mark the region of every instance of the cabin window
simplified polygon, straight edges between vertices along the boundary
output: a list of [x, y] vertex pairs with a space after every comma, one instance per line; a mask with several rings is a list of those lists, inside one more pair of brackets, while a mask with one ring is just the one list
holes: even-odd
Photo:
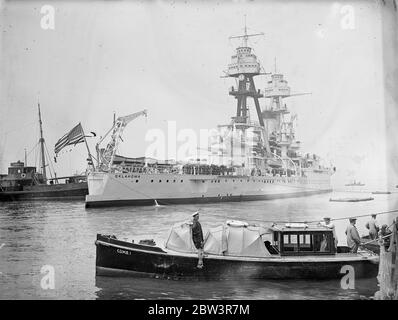
[[283, 243], [283, 251], [288, 252], [297, 252], [299, 248], [298, 243], [298, 235], [296, 234], [284, 234]]
[[329, 253], [334, 251], [333, 244], [332, 234], [326, 233], [318, 232], [311, 234], [301, 233], [293, 234], [295, 233], [283, 234], [283, 252], [290, 253], [295, 252], [320, 253], [322, 252]]

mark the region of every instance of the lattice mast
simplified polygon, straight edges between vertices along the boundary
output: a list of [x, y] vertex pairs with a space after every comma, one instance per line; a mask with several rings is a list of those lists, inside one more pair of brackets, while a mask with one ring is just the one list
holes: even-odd
[[285, 115], [290, 113], [290, 112], [283, 100], [290, 97], [310, 94], [312, 93], [291, 93], [288, 83], [284, 78], [283, 74], [277, 72], [276, 61], [275, 57], [275, 69], [265, 89], [265, 98], [268, 98], [270, 102], [262, 113], [262, 117], [266, 121], [265, 125], [269, 134], [273, 135], [275, 134], [278, 138], [278, 143], [281, 147], [281, 158], [287, 158], [287, 150], [290, 148], [297, 149], [297, 147], [294, 143], [295, 135], [294, 137], [293, 122], [297, 116], [295, 115], [290, 118], [290, 121], [285, 119]]
[[[235, 124], [249, 124], [249, 109], [247, 104], [248, 98], [252, 98], [254, 102], [259, 123], [263, 130], [266, 130], [265, 125], [260, 106], [259, 99], [263, 97], [259, 90], [257, 90], [254, 81], [254, 77], [261, 74], [261, 67], [260, 63], [257, 59], [256, 55], [252, 53], [252, 48], [248, 46], [248, 41], [249, 37], [252, 37], [264, 35], [264, 33], [249, 34], [247, 33], [246, 20], [245, 22], [244, 35], [232, 36], [229, 39], [242, 39], [242, 45], [236, 49], [236, 54], [232, 56], [232, 61], [228, 66], [227, 77], [235, 78], [237, 82], [237, 88], [232, 87], [228, 95], [234, 96], [237, 101], [236, 115], [233, 119]], [[267, 138], [267, 134], [265, 131], [265, 147], [268, 152], [270, 152]]]

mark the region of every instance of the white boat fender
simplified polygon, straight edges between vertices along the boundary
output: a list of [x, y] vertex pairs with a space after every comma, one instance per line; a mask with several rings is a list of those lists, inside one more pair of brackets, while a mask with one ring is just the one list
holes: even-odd
[[308, 225], [304, 223], [286, 223], [285, 226], [287, 228], [308, 228]]
[[246, 222], [245, 222], [237, 220], [229, 220], [225, 223], [229, 226], [236, 227], [247, 227], [250, 225]]

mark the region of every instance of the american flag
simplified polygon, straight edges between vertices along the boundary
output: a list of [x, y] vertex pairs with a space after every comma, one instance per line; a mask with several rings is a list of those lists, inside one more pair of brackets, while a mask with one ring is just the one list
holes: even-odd
[[57, 154], [66, 146], [71, 145], [75, 145], [79, 143], [84, 142], [84, 134], [83, 129], [80, 123], [79, 124], [58, 140], [58, 141], [55, 145], [55, 154]]

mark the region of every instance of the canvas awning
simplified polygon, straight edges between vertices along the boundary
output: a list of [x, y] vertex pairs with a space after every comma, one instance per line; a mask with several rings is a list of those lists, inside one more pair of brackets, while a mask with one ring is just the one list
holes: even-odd
[[[264, 257], [271, 255], [265, 246], [261, 235], [264, 233], [265, 229], [257, 226], [253, 226], [243, 222], [237, 221], [228, 221], [225, 224], [208, 229], [205, 236], [204, 252], [208, 254], [249, 257]], [[197, 252], [192, 240], [191, 223], [186, 223], [177, 224], [172, 227], [167, 240], [165, 244], [165, 248], [180, 252], [192, 253]]]

